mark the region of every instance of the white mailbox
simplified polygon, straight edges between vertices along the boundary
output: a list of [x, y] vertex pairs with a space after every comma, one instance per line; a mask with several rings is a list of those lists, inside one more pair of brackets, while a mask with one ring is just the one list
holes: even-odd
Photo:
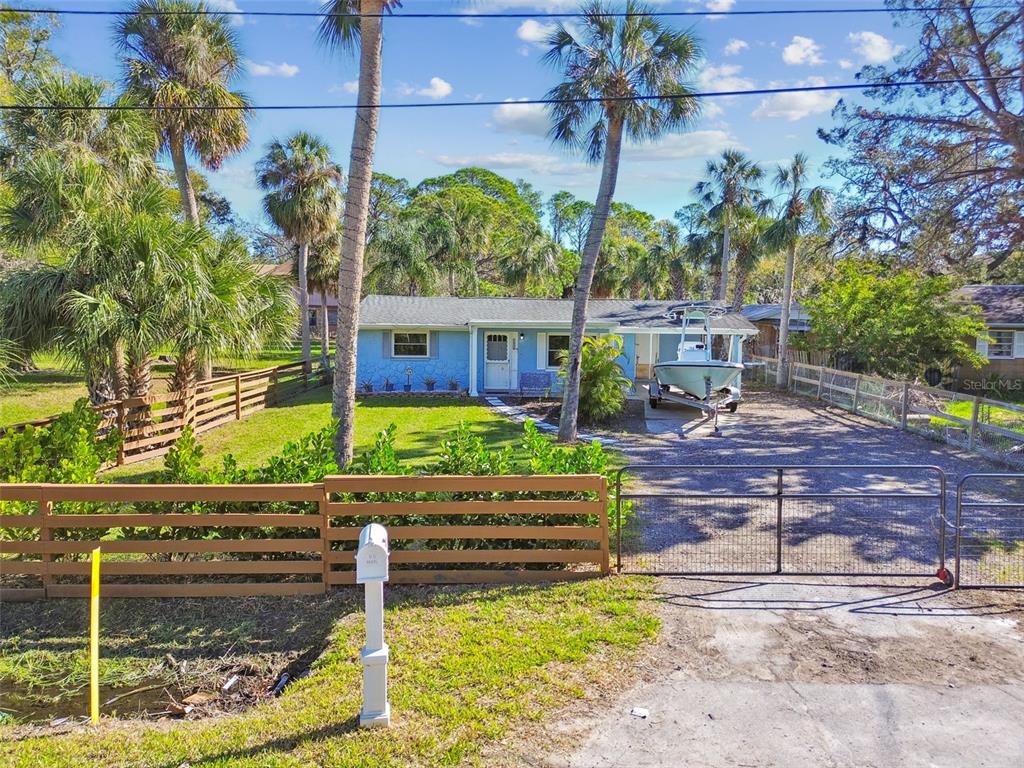
[[360, 535], [356, 557], [356, 582], [362, 584], [374, 582], [388, 582], [389, 554], [388, 534], [383, 525], [372, 523], [363, 528]]

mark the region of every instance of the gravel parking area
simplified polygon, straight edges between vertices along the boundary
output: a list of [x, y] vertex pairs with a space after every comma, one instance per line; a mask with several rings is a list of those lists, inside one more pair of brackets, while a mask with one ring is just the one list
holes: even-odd
[[[690, 410], [662, 404], [648, 434], [621, 436], [618, 446], [630, 463], [643, 465], [674, 464], [694, 465], [686, 470], [632, 468], [628, 473], [625, 492], [633, 495], [634, 521], [623, 536], [623, 563], [625, 570], [694, 573], [772, 573], [779, 568], [788, 573], [872, 574], [884, 575], [935, 574], [939, 562], [940, 474], [945, 473], [947, 517], [956, 509], [953, 494], [958, 479], [969, 472], [1000, 471], [997, 467], [957, 449], [809, 400], [772, 392], [751, 393], [736, 414], [721, 414], [719, 436]], [[782, 480], [785, 494], [805, 494], [804, 498], [784, 499], [780, 551], [777, 501], [769, 497], [777, 492], [779, 480], [776, 470], [742, 469], [740, 465], [770, 466], [819, 465], [823, 464], [872, 465], [866, 469], [787, 469]], [[686, 494], [717, 494], [715, 499], [686, 498]], [[937, 468], [933, 469], [892, 469], [910, 464]]]

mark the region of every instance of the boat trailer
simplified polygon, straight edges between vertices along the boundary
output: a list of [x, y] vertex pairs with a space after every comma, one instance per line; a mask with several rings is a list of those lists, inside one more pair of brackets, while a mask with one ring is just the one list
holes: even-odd
[[710, 418], [714, 419], [714, 434], [719, 434], [718, 421], [719, 411], [724, 408], [730, 413], [735, 413], [742, 399], [740, 388], [732, 386], [728, 387], [716, 398], [711, 390], [711, 379], [705, 379], [706, 393], [703, 400], [694, 397], [685, 393], [671, 391], [669, 385], [661, 385], [655, 376], [649, 383], [649, 403], [652, 408], [656, 409], [662, 401], [666, 401], [693, 408], [703, 411]]

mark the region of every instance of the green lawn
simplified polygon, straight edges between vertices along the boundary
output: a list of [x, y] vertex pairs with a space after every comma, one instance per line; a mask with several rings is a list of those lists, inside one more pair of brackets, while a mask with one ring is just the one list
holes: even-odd
[[[463, 421], [492, 448], [518, 445], [522, 436], [522, 426], [514, 423], [475, 401], [459, 398], [410, 396], [406, 397], [370, 397], [357, 402], [356, 431], [357, 451], [369, 448], [378, 433], [394, 422], [397, 427], [396, 446], [399, 457], [414, 464], [423, 463], [436, 456], [444, 438]], [[284, 443], [328, 425], [331, 420], [330, 387], [320, 387], [273, 407], [258, 412], [238, 422], [229, 423], [200, 436], [207, 466], [215, 466], [224, 454], [232, 453], [242, 467], [259, 465], [280, 451]], [[162, 459], [112, 469], [106, 476], [125, 481], [142, 481], [162, 467]]]
[[[33, 361], [38, 370], [17, 377], [10, 387], [0, 389], [0, 427], [27, 421], [45, 418], [69, 410], [76, 400], [88, 395], [81, 374], [66, 370], [59, 359], [49, 354], [40, 354], [33, 357]], [[215, 361], [215, 374], [272, 367], [299, 361], [301, 357], [299, 348], [293, 346], [268, 349], [261, 355], [252, 359], [225, 358]], [[154, 368], [154, 392], [166, 391], [167, 379], [172, 373], [173, 365], [159, 362]], [[319, 355], [319, 345], [314, 345], [313, 355], [315, 361]]]
[[[391, 650], [392, 729], [367, 730], [356, 727], [361, 698], [359, 651], [363, 638], [362, 613], [352, 610], [359, 599], [355, 590], [340, 590], [324, 597], [218, 600], [143, 600], [109, 601], [103, 630], [119, 656], [153, 662], [170, 653], [184, 659], [195, 643], [207, 659], [228, 652], [276, 651], [288, 643], [325, 647], [310, 676], [290, 686], [281, 697], [236, 715], [190, 722], [101, 723], [98, 728], [80, 727], [70, 734], [27, 738], [9, 727], [0, 727], [0, 763], [11, 766], [305, 766], [426, 767], [480, 764], [483, 752], [510, 754], [498, 745], [524, 730], [539, 734], [550, 713], [598, 685], [622, 685], [636, 650], [656, 637], [659, 624], [653, 610], [651, 580], [619, 577], [563, 585], [485, 588], [390, 588], [385, 633]], [[87, 624], [84, 600], [8, 608], [6, 656], [40, 648], [84, 655]], [[53, 631], [42, 635], [30, 627], [49, 620]], [[222, 682], [217, 675], [205, 685], [215, 691]]]
[[[1024, 434], [1024, 414], [1008, 409], [986, 404], [982, 404], [979, 409], [979, 421]], [[965, 420], [970, 421], [972, 417], [973, 405], [971, 401], [964, 400], [948, 403], [943, 410], [947, 413]], [[946, 426], [967, 427], [957, 422], [937, 417], [933, 417], [930, 421], [935, 426]]]

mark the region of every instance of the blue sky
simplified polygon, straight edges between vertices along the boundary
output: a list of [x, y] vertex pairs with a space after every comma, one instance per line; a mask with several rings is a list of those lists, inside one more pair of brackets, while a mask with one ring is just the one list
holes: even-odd
[[[544, 135], [548, 122], [541, 106], [513, 104], [515, 99], [542, 97], [559, 75], [541, 62], [541, 41], [550, 23], [544, 12], [577, 8], [571, 0], [405, 0], [404, 9], [537, 12], [529, 19], [386, 20], [383, 61], [384, 101], [510, 100], [509, 106], [383, 111], [375, 168], [414, 182], [468, 165], [482, 165], [512, 178], [525, 178], [547, 194], [564, 188], [588, 200], [596, 193], [598, 170], [551, 144]], [[897, 27], [889, 14], [697, 17], [668, 21], [692, 29], [702, 42], [706, 57], [693, 84], [704, 91], [799, 85], [829, 85], [850, 82], [862, 64], [886, 62], [915, 41], [915, 29]], [[840, 94], [820, 93], [706, 99], [702, 118], [683, 132], [670, 135], [654, 144], [625, 148], [616, 198], [666, 218], [687, 201], [706, 161], [728, 147], [738, 147], [769, 169], [801, 150], [818, 166], [830, 151], [815, 135], [817, 127], [831, 125], [829, 112]], [[257, 103], [354, 103], [355, 59], [332, 56], [315, 44], [315, 18], [248, 18], [235, 20], [248, 70], [237, 84]], [[230, 199], [239, 215], [260, 220], [260, 194], [253, 183], [252, 168], [268, 141], [303, 128], [324, 137], [343, 166], [347, 163], [353, 113], [348, 111], [300, 112], [258, 112], [250, 124], [251, 145], [210, 176], [212, 186]], [[61, 59], [75, 70], [113, 80], [118, 76], [116, 53], [110, 41], [111, 17], [65, 17], [54, 46]], [[655, 5], [667, 10], [821, 7], [877, 7], [880, 3], [756, 0], [666, 0]], [[208, 0], [209, 5], [234, 10], [316, 10], [320, 4], [311, 0]], [[127, 3], [63, 0], [53, 6], [121, 9]]]

